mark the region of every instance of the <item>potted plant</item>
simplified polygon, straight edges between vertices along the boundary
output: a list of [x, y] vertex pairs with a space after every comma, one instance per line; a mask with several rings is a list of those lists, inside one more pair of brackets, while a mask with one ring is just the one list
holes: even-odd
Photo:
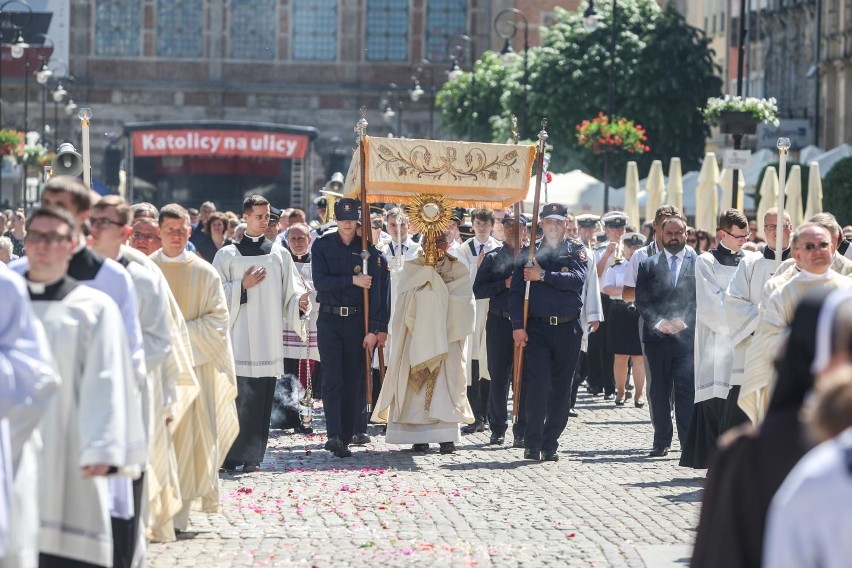
[[646, 144], [647, 140], [646, 132], [643, 127], [624, 117], [613, 116], [611, 121], [602, 111], [598, 116], [590, 120], [584, 120], [576, 126], [576, 138], [579, 145], [597, 154], [622, 150], [628, 153], [639, 154], [650, 151], [650, 147]]
[[706, 107], [702, 112], [706, 121], [711, 123], [718, 124], [722, 133], [731, 134], [752, 134], [756, 133], [757, 125], [761, 122], [778, 126], [780, 122], [778, 112], [777, 102], [775, 98], [763, 99], [752, 97], [743, 97], [726, 95], [722, 98], [714, 97], [708, 99]]

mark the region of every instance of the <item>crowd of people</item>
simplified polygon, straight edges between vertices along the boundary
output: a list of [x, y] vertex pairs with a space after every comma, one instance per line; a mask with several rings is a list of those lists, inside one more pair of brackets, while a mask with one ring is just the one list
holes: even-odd
[[[371, 440], [370, 423], [383, 425], [384, 440], [415, 452], [455, 453], [463, 435], [489, 430], [489, 445], [512, 444], [531, 462], [556, 461], [581, 386], [617, 406], [648, 407], [653, 430], [648, 458], [667, 457], [677, 433], [682, 467], [710, 468], [692, 566], [842, 566], [848, 544], [832, 537], [849, 516], [832, 502], [852, 492], [852, 367], [852, 249], [833, 215], [822, 212], [795, 228], [786, 212], [770, 209], [763, 218], [764, 235], [737, 209], [722, 211], [715, 236], [691, 229], [679, 209], [665, 204], [644, 227], [621, 213], [571, 215], [559, 202], [543, 205], [536, 228], [528, 216], [509, 211], [455, 209], [441, 231], [416, 233], [416, 211], [388, 204], [364, 212], [356, 199], [317, 200], [319, 218], [310, 221], [301, 209], [279, 210], [258, 194], [245, 199], [241, 214], [218, 212], [210, 201], [193, 210], [178, 205], [129, 204], [117, 195], [93, 201], [89, 189], [73, 178], [57, 176], [45, 183], [40, 208], [2, 215], [0, 253], [10, 269], [0, 267], [0, 558], [8, 566], [143, 566], [147, 542], [169, 542], [188, 525], [190, 510], [219, 511], [219, 475], [261, 470], [272, 427], [312, 433], [313, 399], [322, 400], [327, 451], [343, 460]], [[814, 521], [793, 540], [787, 536], [807, 512]]]

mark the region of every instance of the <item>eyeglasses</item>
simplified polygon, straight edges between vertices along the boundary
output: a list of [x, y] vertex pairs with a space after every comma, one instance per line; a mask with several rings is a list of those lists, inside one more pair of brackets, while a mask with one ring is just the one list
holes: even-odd
[[722, 231], [737, 240], [747, 240], [751, 233], [749, 232], [743, 235], [736, 235], [724, 229], [722, 229]]
[[160, 239], [157, 235], [147, 235], [142, 233], [136, 232], [131, 233], [131, 239], [137, 240], [154, 241], [159, 241]]
[[90, 219], [90, 226], [94, 228], [102, 229], [106, 228], [111, 225], [118, 227], [122, 227], [126, 224], [119, 222], [113, 221], [109, 219], [104, 217], [105, 218], [94, 218]]
[[[764, 225], [765, 230], [770, 231], [776, 231], [777, 229], [777, 225], [775, 224], [768, 224]], [[783, 225], [784, 229], [791, 229], [793, 225], [789, 224], [785, 224]]]
[[44, 244], [55, 245], [67, 241], [71, 239], [70, 235], [63, 235], [55, 232], [49, 233], [45, 233], [29, 231], [24, 238], [25, 246]]
[[801, 247], [808, 251], [812, 251], [818, 248], [822, 250], [827, 250], [830, 246], [830, 242], [823, 241], [819, 243], [807, 243]]

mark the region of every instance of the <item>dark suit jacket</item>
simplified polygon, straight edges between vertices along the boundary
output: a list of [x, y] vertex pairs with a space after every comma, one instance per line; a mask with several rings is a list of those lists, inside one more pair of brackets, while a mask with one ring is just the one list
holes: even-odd
[[[693, 348], [696, 314], [695, 253], [687, 251], [680, 269], [676, 286], [672, 286], [670, 269], [664, 252], [664, 250], [642, 261], [637, 272], [635, 305], [644, 319], [643, 332], [643, 342], [670, 342], [674, 347]], [[672, 319], [679, 316], [687, 326], [686, 330], [674, 335], [664, 334], [652, 328], [661, 320]]]

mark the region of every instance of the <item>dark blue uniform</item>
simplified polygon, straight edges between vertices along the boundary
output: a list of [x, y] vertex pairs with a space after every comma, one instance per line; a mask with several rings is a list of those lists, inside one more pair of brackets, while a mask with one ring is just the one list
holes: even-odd
[[[506, 280], [513, 276], [515, 265], [515, 253], [511, 246], [505, 245], [486, 254], [477, 272], [473, 287], [473, 291], [476, 299], [490, 299], [486, 323], [486, 345], [491, 383], [488, 417], [492, 438], [504, 437], [507, 426], [507, 402], [514, 351], [511, 320], [509, 314], [509, 298], [510, 290], [506, 285]], [[513, 425], [513, 434], [516, 440], [522, 439], [524, 435], [524, 413], [519, 413], [518, 422]], [[522, 396], [525, 390], [521, 389]]]
[[[362, 273], [361, 239], [357, 237], [349, 245], [345, 245], [337, 232], [328, 232], [316, 240], [312, 247], [312, 273], [320, 310], [317, 323], [318, 347], [323, 368], [322, 394], [328, 438], [338, 437], [345, 445], [350, 442], [365, 406], [365, 381], [363, 303], [363, 289], [353, 284], [353, 276]], [[371, 333], [387, 332], [390, 312], [390, 282], [388, 266], [383, 255], [371, 244], [369, 250], [368, 273], [372, 278], [369, 307], [369, 329]]]
[[[524, 382], [522, 392], [526, 391], [523, 409], [527, 417], [524, 438], [526, 451], [543, 452], [547, 456], [555, 456], [558, 446], [558, 439], [567, 424], [573, 375], [578, 359], [582, 337], [580, 318], [582, 307], [582, 293], [587, 271], [587, 260], [585, 248], [578, 240], [564, 239], [557, 247], [551, 248], [543, 238], [536, 246], [535, 258], [545, 273], [544, 280], [531, 283], [527, 327], [528, 341], [524, 356]], [[526, 246], [519, 254], [512, 280], [509, 298], [509, 311], [513, 329], [523, 329], [523, 309], [526, 283], [522, 272], [528, 254]]]

